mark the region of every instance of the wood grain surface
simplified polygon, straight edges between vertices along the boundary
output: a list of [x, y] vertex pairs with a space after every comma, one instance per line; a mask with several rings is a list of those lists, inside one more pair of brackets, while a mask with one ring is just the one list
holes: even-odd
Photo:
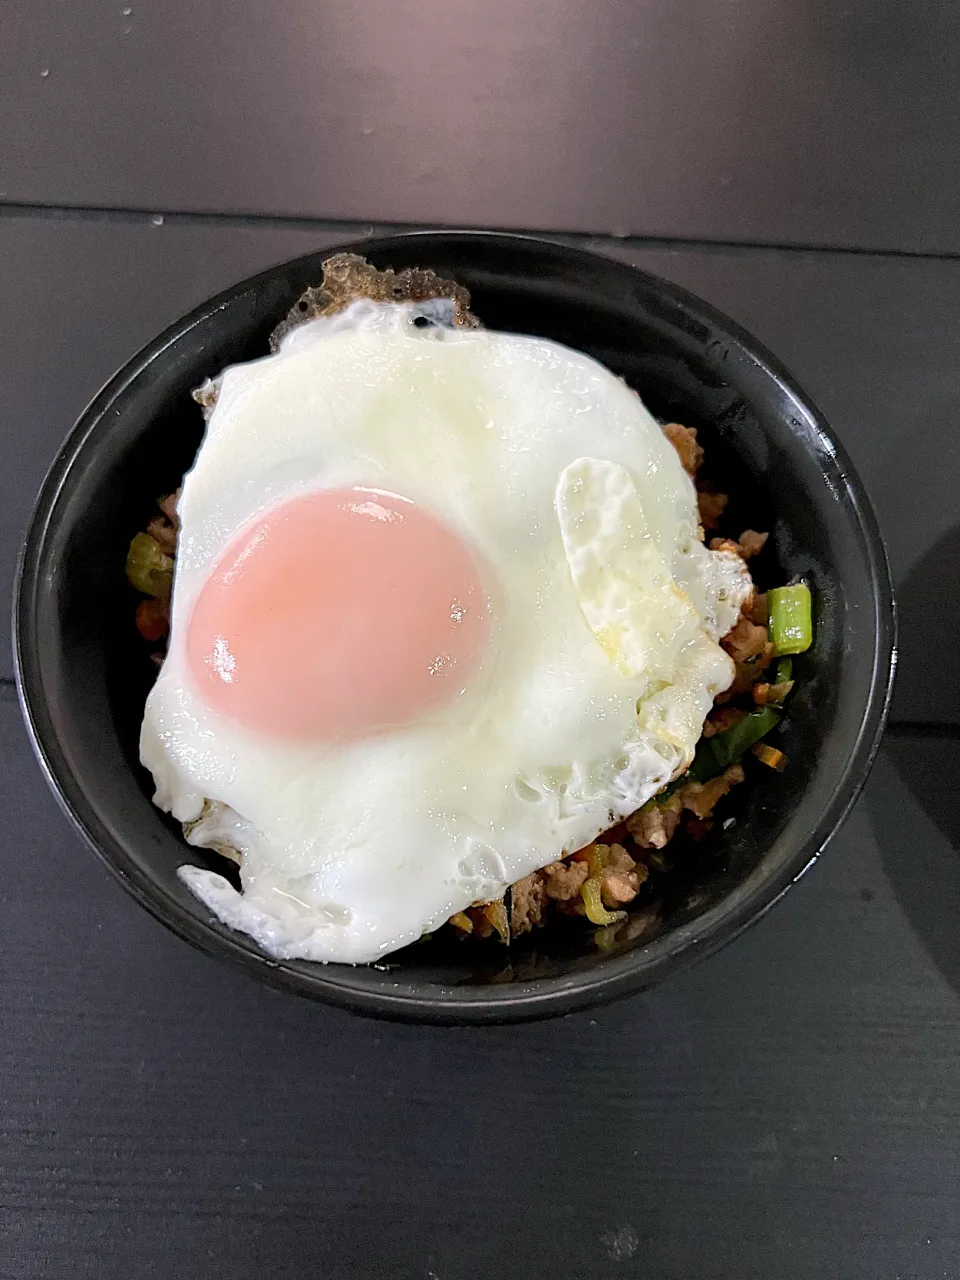
[[874, 0], [869, 5], [805, 0], [675, 0], [669, 4], [567, 0], [366, 0], [361, 5], [312, 0], [232, 7], [215, 0], [72, 0], [6, 0], [0, 53], [4, 114], [0, 138], [0, 198], [15, 201], [170, 210], [224, 211], [727, 240], [947, 252], [960, 250], [960, 138], [955, 111], [960, 89], [960, 11], [953, 0]]
[[0, 991], [0, 1277], [295, 1277], [398, 1280], [650, 1276], [663, 1280], [794, 1280], [956, 1276], [960, 1247], [960, 946], [955, 925], [960, 902], [956, 809], [960, 746], [931, 737], [896, 735], [885, 749], [865, 800], [817, 865], [764, 921], [718, 956], [648, 995], [559, 1021], [504, 1029], [450, 1030], [381, 1025], [268, 991], [193, 951], [140, 911], [76, 839], [42, 785], [9, 688], [0, 691], [2, 964]]

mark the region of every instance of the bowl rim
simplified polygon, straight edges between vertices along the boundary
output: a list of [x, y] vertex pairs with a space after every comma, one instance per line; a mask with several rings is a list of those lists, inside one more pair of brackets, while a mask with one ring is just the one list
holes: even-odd
[[[178, 319], [138, 351], [93, 396], [62, 445], [43, 482], [19, 558], [13, 593], [12, 629], [16, 689], [31, 745], [50, 787], [72, 826], [121, 884], [157, 920], [208, 955], [229, 961], [268, 984], [355, 1012], [396, 1020], [443, 1024], [509, 1023], [566, 1013], [637, 992], [717, 951], [762, 917], [820, 856], [860, 795], [878, 749], [890, 705], [896, 661], [896, 611], [889, 561], [875, 512], [861, 480], [842, 445], [833, 436], [821, 412], [776, 357], [733, 320], [689, 291], [627, 262], [561, 239], [464, 229], [414, 231], [343, 242], [282, 262], [228, 287]], [[226, 934], [187, 915], [156, 881], [134, 863], [96, 815], [60, 746], [41, 693], [43, 664], [37, 649], [36, 613], [46, 542], [71, 470], [111, 403], [172, 345], [227, 304], [269, 282], [298, 263], [339, 252], [382, 253], [417, 239], [429, 243], [514, 247], [573, 260], [595, 259], [644, 283], [731, 342], [791, 399], [820, 437], [844, 475], [850, 511], [869, 568], [874, 659], [865, 707], [854, 745], [814, 825], [793, 853], [749, 890], [744, 882], [702, 916], [646, 944], [572, 975], [540, 978], [501, 986], [430, 986], [428, 994], [409, 994], [386, 988], [360, 990], [336, 976], [346, 966], [320, 965], [309, 975], [259, 952], [244, 934]]]

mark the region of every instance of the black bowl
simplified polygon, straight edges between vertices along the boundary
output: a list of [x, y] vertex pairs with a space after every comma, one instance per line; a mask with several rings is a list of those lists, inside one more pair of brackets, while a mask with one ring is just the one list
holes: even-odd
[[199, 445], [202, 423], [189, 391], [225, 365], [263, 355], [270, 332], [308, 286], [318, 283], [327, 250], [266, 271], [218, 296], [167, 330], [112, 379], [83, 414], [45, 481], [22, 557], [14, 613], [17, 676], [25, 717], [45, 775], [75, 826], [138, 901], [183, 938], [278, 987], [358, 1011], [403, 1019], [451, 1023], [511, 1021], [565, 1012], [643, 988], [717, 948], [762, 915], [819, 854], [855, 800], [869, 769], [881, 733], [891, 686], [895, 631], [892, 591], [881, 537], [861, 483], [818, 412], [776, 361], [736, 325], [679, 288], [602, 256], [524, 237], [469, 233], [423, 233], [348, 245], [380, 267], [429, 266], [469, 287], [476, 312], [489, 327], [546, 335], [593, 355], [638, 389], [655, 414], [699, 427], [743, 511], [743, 524], [772, 530], [769, 583], [802, 574], [812, 583], [816, 604], [816, 643], [798, 664], [800, 679], [782, 735], [792, 766], [782, 776], [761, 768], [738, 802], [737, 821], [681, 873], [668, 876], [605, 952], [585, 930], [557, 932], [505, 952], [492, 944], [420, 943], [377, 966], [357, 967], [274, 961], [249, 939], [220, 925], [176, 878], [180, 863], [204, 859], [150, 803], [151, 781], [137, 760], [137, 731], [151, 674], [132, 622], [133, 601], [122, 572], [127, 543], [148, 517], [155, 497], [176, 487]]

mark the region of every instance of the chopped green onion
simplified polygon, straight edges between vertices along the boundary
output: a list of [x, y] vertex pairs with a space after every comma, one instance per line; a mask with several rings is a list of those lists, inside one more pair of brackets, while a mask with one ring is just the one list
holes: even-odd
[[768, 593], [769, 624], [771, 637], [776, 655], [780, 656], [804, 652], [812, 644], [811, 594], [809, 589], [803, 582], [793, 585], [771, 589]]
[[147, 533], [139, 533], [131, 541], [126, 562], [126, 576], [132, 586], [145, 595], [161, 599], [166, 599], [171, 595], [174, 561], [162, 551], [155, 539]]
[[776, 666], [774, 684], [780, 684], [788, 682], [793, 679], [793, 667], [792, 660], [788, 657], [784, 657], [779, 660]]

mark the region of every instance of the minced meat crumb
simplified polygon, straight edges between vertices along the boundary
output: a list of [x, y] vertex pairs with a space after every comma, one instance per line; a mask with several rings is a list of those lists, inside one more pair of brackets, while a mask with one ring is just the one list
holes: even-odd
[[709, 817], [718, 801], [726, 795], [733, 786], [743, 782], [745, 774], [741, 765], [737, 763], [729, 766], [721, 775], [704, 783], [690, 782], [680, 789], [678, 794], [683, 808], [692, 812], [696, 818], [703, 820]]
[[700, 524], [705, 531], [709, 531], [718, 527], [729, 500], [726, 494], [700, 490], [697, 495]]
[[677, 423], [669, 423], [662, 428], [664, 434], [677, 451], [684, 469], [691, 478], [695, 478], [704, 456], [704, 451], [697, 441], [697, 429], [689, 428]]
[[753, 623], [741, 614], [735, 626], [721, 641], [722, 646], [735, 662], [735, 675], [732, 685], [726, 693], [719, 696], [718, 701], [726, 701], [733, 697], [750, 691], [774, 657], [774, 646], [770, 642], [766, 626]]
[[679, 795], [675, 793], [662, 803], [654, 803], [639, 810], [626, 821], [627, 829], [637, 845], [645, 849], [662, 849], [673, 836], [680, 821], [682, 806]]
[[565, 862], [560, 861], [547, 866], [539, 873], [543, 880], [546, 897], [559, 902], [572, 900], [579, 896], [581, 887], [588, 875], [588, 868], [584, 862], [577, 861]]
[[159, 516], [149, 522], [147, 532], [158, 544], [163, 553], [171, 557], [175, 555], [177, 546], [177, 530], [165, 516]]
[[544, 882], [539, 873], [535, 872], [514, 883], [511, 888], [510, 928], [512, 936], [517, 936], [529, 931], [541, 923], [543, 919], [546, 896]]
[[740, 555], [742, 559], [747, 560], [760, 553], [769, 538], [769, 533], [761, 533], [748, 529], [743, 532], [737, 541], [727, 538], [715, 538], [710, 541], [710, 549], [716, 551], [728, 551]]
[[607, 861], [600, 876], [601, 897], [604, 905], [609, 909], [614, 909], [624, 906], [635, 898], [639, 890], [640, 885], [648, 876], [647, 868], [635, 861], [621, 845], [612, 843], [609, 847]]
[[179, 489], [160, 500], [158, 504], [161, 514], [148, 522], [147, 531], [157, 542], [164, 554], [175, 557], [180, 524], [177, 512], [177, 504], [181, 493]]
[[740, 553], [744, 560], [748, 560], [757, 555], [762, 551], [768, 540], [769, 536], [767, 532], [760, 533], [749, 528], [742, 533], [739, 540]]
[[727, 635], [722, 638], [721, 645], [736, 663], [745, 663], [761, 655], [768, 643], [768, 632], [766, 626], [753, 623], [742, 614], [735, 625]]
[[768, 602], [766, 594], [754, 591], [742, 607], [741, 612], [752, 622], [758, 625], [766, 626], [768, 618]]

